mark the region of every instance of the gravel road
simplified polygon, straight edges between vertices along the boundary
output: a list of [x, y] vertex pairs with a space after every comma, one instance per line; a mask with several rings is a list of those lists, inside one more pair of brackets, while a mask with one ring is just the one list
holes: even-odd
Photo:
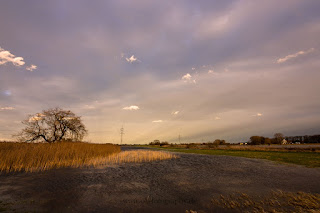
[[[50, 212], [184, 212], [189, 209], [207, 212], [215, 211], [209, 208], [211, 199], [221, 194], [226, 195], [237, 192], [246, 193], [252, 195], [263, 195], [274, 190], [280, 190], [294, 192], [298, 191], [320, 193], [320, 168], [308, 168], [301, 166], [281, 164], [265, 160], [226, 156], [218, 156], [177, 153], [178, 159], [144, 163], [130, 163], [114, 166], [95, 168], [71, 169], [59, 169], [38, 173], [0, 174], [0, 201], [10, 203], [7, 210]], [[124, 147], [125, 150], [134, 149], [130, 147]]]

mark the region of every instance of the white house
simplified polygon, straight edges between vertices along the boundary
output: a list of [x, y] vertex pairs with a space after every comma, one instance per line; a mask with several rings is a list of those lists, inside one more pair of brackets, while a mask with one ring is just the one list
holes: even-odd
[[287, 144], [287, 140], [283, 139], [281, 142], [281, 144]]

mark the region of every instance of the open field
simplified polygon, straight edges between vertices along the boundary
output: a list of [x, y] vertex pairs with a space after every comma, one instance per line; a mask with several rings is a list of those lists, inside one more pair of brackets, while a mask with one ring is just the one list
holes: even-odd
[[192, 153], [196, 154], [219, 155], [224, 155], [241, 157], [265, 159], [283, 163], [287, 163], [301, 165], [309, 167], [320, 167], [320, 152], [300, 151], [281, 151], [283, 150], [277, 151], [256, 151], [256, 147], [252, 147], [252, 149], [248, 146], [250, 148], [244, 149], [226, 149], [228, 148], [220, 149], [189, 149], [179, 148], [161, 147], [149, 146], [151, 147], [163, 150], [174, 152]]
[[[259, 212], [277, 210], [284, 212], [314, 212], [320, 210], [318, 205], [320, 189], [319, 181], [320, 175], [320, 169], [286, 164], [280, 164], [265, 160], [221, 155], [202, 155], [176, 152], [177, 157], [161, 161], [133, 162], [96, 167], [66, 168], [55, 169], [41, 172], [5, 174], [0, 175], [0, 207], [6, 212], [14, 211], [19, 212], [130, 212], [186, 212], [186, 210], [193, 210], [199, 212]], [[147, 151], [150, 149], [139, 147], [120, 147], [124, 152], [139, 151]], [[269, 197], [274, 202], [273, 206], [266, 204]]]
[[320, 144], [296, 144], [278, 145], [274, 144], [270, 145], [233, 145], [235, 144], [226, 145], [202, 144], [192, 143], [190, 144], [181, 144], [167, 145], [161, 146], [157, 145], [149, 145], [146, 147], [163, 148], [172, 148], [177, 149], [175, 148], [184, 149], [200, 149], [221, 150], [237, 150], [256, 151], [273, 151], [294, 152], [319, 152], [320, 154]]

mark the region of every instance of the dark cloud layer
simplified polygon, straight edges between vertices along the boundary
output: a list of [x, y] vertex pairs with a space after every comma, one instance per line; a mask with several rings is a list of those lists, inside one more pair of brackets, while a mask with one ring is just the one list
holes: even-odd
[[[231, 1], [164, 1], [152, 2], [144, 0], [134, 1], [42, 1], [38, 0], [26, 1], [5, 0], [0, 2], [0, 46], [16, 56], [23, 57], [26, 65], [18, 67], [10, 63], [0, 65], [0, 139], [9, 138], [11, 133], [21, 128], [19, 122], [28, 114], [52, 107], [59, 106], [70, 109], [83, 116], [90, 133], [87, 139], [94, 142], [119, 142], [118, 129], [124, 124], [126, 132], [126, 143], [144, 143], [157, 138], [176, 143], [178, 134], [183, 135], [183, 139], [188, 142], [224, 138], [233, 142], [247, 140], [249, 136], [259, 134], [270, 136], [279, 131], [287, 135], [310, 134], [318, 134], [320, 125], [319, 68], [320, 2], [316, 0], [270, 1], [237, 0]], [[122, 108], [139, 105], [139, 110], [126, 110]], [[33, 64], [38, 67], [32, 72], [25, 69]], [[287, 58], [282, 64], [276, 61], [282, 58]], [[126, 61], [134, 55], [136, 61]], [[189, 73], [188, 79], [181, 78]]]

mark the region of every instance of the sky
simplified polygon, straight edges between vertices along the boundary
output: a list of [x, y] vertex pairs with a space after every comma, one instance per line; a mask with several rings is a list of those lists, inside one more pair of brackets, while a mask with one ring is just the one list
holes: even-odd
[[11, 136], [23, 128], [21, 122], [29, 115], [54, 107], [70, 110], [81, 117], [88, 130], [86, 141], [100, 143], [120, 143], [120, 127], [124, 127], [123, 143], [143, 144], [155, 140], [177, 143], [180, 134], [183, 143], [212, 141], [216, 139], [224, 139], [229, 142], [248, 141], [253, 134], [271, 137], [278, 132], [288, 136], [320, 134], [320, 0], [267, 0], [263, 1], [247, 0], [188, 0], [182, 1], [116, 0], [112, 1], [66, 0], [47, 1], [39, 0], [1, 0], [0, 5], [0, 140], [10, 140]]

